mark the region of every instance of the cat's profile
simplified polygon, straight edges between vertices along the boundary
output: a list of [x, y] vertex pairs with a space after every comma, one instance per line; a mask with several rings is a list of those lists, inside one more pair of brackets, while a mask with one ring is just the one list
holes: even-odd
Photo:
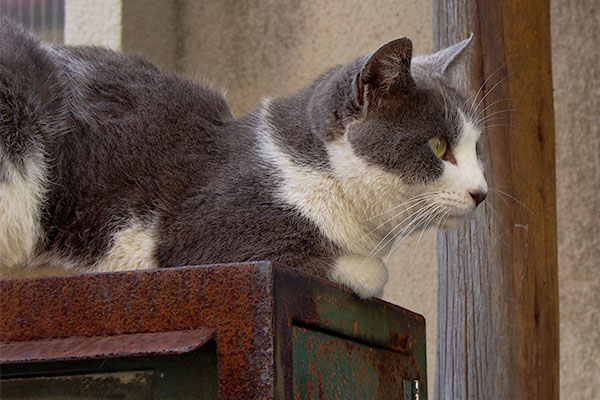
[[382, 258], [398, 240], [413, 231], [470, 214], [486, 195], [487, 186], [475, 147], [481, 131], [452, 80], [453, 70], [463, 62], [470, 39], [434, 54], [413, 58], [409, 39], [393, 40], [369, 55], [330, 69], [301, 91], [290, 96], [265, 100], [255, 111], [235, 119], [222, 93], [161, 71], [143, 59], [97, 48], [58, 46], [42, 43], [4, 18], [0, 21], [0, 269], [33, 268], [46, 263], [78, 271], [107, 271], [257, 260], [272, 260], [345, 285], [363, 297], [381, 294], [388, 275]]

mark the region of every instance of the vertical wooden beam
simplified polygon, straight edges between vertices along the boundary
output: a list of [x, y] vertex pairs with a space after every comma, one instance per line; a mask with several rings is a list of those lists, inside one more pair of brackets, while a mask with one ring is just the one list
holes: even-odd
[[[456, 232], [443, 232], [438, 235], [439, 278], [437, 357], [435, 391], [435, 399], [559, 399], [558, 305], [553, 100], [551, 70], [549, 0], [434, 0], [434, 42], [438, 49], [475, 33], [474, 61], [464, 75], [466, 84], [488, 125], [482, 140], [486, 158], [488, 183], [492, 189], [484, 206]], [[508, 108], [515, 112], [500, 112]], [[484, 81], [483, 89], [475, 95]]]

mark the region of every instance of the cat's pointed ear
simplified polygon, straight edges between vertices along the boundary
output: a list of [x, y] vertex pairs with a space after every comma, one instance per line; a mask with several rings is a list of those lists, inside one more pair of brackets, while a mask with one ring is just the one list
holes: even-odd
[[468, 38], [433, 54], [416, 58], [414, 62], [426, 66], [431, 73], [450, 78], [454, 78], [457, 71], [466, 62], [468, 62], [470, 55], [470, 50], [472, 46], [474, 34], [472, 32]]
[[382, 46], [370, 55], [364, 63], [360, 72], [356, 75], [354, 83], [356, 101], [359, 106], [363, 106], [365, 102], [370, 102], [377, 96], [395, 91], [409, 88], [415, 85], [410, 70], [412, 55], [412, 42], [407, 38], [400, 38], [387, 43]]

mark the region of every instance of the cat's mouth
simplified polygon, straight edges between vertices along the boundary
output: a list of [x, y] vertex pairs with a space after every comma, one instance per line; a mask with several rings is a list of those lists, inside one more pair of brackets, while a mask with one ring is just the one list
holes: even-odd
[[460, 207], [456, 207], [454, 212], [449, 212], [443, 219], [439, 225], [439, 228], [444, 229], [455, 229], [459, 227], [464, 222], [470, 219], [474, 216], [475, 212], [480, 205], [483, 200], [476, 201], [467, 205], [461, 205]]

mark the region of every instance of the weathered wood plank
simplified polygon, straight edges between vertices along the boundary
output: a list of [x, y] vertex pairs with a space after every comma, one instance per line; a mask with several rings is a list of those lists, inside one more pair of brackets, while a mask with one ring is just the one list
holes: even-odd
[[[446, 232], [438, 234], [439, 282], [438, 309], [438, 336], [435, 399], [558, 399], [558, 289], [557, 274], [554, 136], [548, 0], [525, 2], [514, 0], [434, 0], [434, 42], [438, 49], [475, 33], [474, 62], [464, 74], [466, 88], [475, 95], [485, 79], [489, 79], [475, 100], [483, 116], [489, 117], [487, 132], [482, 140], [486, 151], [487, 177], [492, 191], [474, 219], [465, 223], [457, 232]], [[515, 112], [497, 112], [512, 108]]]

